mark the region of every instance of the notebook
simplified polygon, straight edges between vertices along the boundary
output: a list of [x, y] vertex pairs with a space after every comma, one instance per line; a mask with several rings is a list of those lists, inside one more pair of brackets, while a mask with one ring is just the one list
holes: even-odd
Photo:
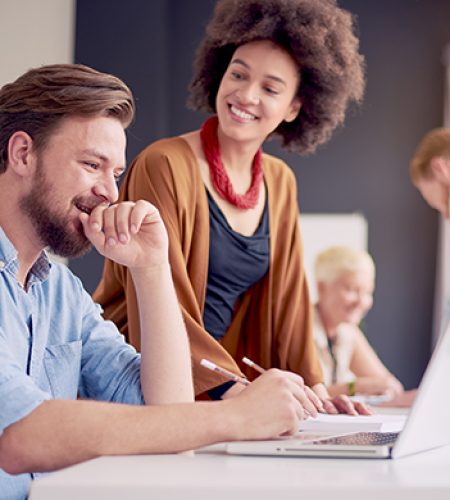
[[406, 414], [376, 414], [368, 416], [333, 415], [325, 414], [318, 414], [317, 418], [311, 418], [301, 421], [299, 425], [299, 429], [302, 433], [317, 432], [332, 434], [346, 434], [350, 432], [372, 432], [376, 431], [383, 432], [398, 432], [402, 430], [404, 426], [406, 418]]
[[449, 394], [450, 366], [450, 322], [445, 332], [441, 337], [434, 351], [421, 382], [415, 400], [401, 432], [349, 432], [337, 435], [310, 433], [301, 433], [293, 438], [265, 441], [242, 441], [227, 444], [226, 451], [231, 454], [254, 455], [318, 457], [381, 458], [397, 458], [450, 444], [450, 401]]

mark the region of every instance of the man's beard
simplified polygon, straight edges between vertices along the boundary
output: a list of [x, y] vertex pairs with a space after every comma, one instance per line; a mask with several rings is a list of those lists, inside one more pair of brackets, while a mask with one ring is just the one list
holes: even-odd
[[[67, 215], [60, 214], [57, 209], [52, 209], [52, 206], [57, 206], [57, 201], [51, 192], [52, 188], [51, 183], [47, 181], [43, 172], [43, 164], [38, 164], [35, 176], [35, 183], [30, 193], [23, 197], [20, 202], [20, 207], [25, 214], [29, 217], [42, 243], [49, 248], [51, 252], [62, 257], [78, 257], [83, 255], [90, 250], [91, 244], [84, 233], [81, 221], [79, 227], [74, 227], [72, 219]], [[69, 230], [73, 227], [72, 231]]]

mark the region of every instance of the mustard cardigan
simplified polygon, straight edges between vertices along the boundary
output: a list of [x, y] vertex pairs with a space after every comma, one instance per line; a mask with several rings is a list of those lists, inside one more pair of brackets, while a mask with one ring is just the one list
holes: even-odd
[[[275, 367], [299, 373], [310, 386], [323, 381], [322, 373], [312, 334], [312, 309], [303, 264], [303, 253], [298, 221], [298, 209], [295, 177], [284, 162], [267, 154], [263, 154], [263, 169], [268, 198], [270, 230], [270, 266], [267, 275], [248, 290], [238, 302], [232, 323], [221, 342], [216, 341], [204, 328], [203, 317], [209, 257], [209, 210], [206, 192], [195, 156], [187, 142], [181, 137], [159, 140], [144, 149], [133, 162], [120, 191], [120, 200], [147, 199], [159, 209], [169, 235], [169, 256], [174, 282], [190, 341], [195, 391], [198, 395], [227, 381], [222, 375], [205, 369], [199, 363], [202, 358], [206, 358], [233, 372], [254, 379], [255, 373], [239, 361], [244, 355], [266, 368]], [[131, 277], [126, 268], [107, 260], [94, 299], [103, 306], [105, 317], [115, 322], [130, 343], [140, 350], [140, 328], [136, 296]]]

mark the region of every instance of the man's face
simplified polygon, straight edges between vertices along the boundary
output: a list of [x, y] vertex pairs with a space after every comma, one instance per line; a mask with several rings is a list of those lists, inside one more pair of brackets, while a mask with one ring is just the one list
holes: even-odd
[[433, 208], [439, 211], [446, 220], [450, 218], [449, 198], [450, 196], [450, 159], [445, 156], [436, 156], [430, 161], [428, 174], [418, 179], [414, 184], [420, 192], [427, 203]]
[[449, 187], [443, 182], [439, 180], [433, 175], [429, 178], [422, 178], [416, 182], [416, 186], [427, 203], [433, 208], [440, 212], [446, 219], [450, 219], [449, 206]]
[[30, 219], [39, 239], [44, 246], [48, 246], [53, 253], [65, 257], [79, 256], [87, 252], [91, 245], [84, 233], [79, 217], [80, 212], [90, 213], [92, 209], [101, 203], [114, 203], [118, 198], [117, 181], [125, 168], [125, 152], [126, 140], [124, 130], [120, 122], [114, 118], [98, 117], [73, 117], [65, 119], [51, 136], [42, 151], [36, 154], [36, 169], [30, 191], [22, 197], [20, 204], [21, 209]]

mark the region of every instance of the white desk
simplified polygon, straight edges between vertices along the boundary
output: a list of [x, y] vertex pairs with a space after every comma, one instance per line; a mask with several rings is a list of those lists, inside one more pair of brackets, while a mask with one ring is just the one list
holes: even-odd
[[243, 499], [274, 500], [424, 500], [450, 500], [450, 446], [396, 460], [381, 459], [377, 460], [281, 458], [228, 456], [219, 452], [199, 453], [195, 456], [169, 455], [117, 457], [105, 457], [89, 461], [55, 473], [34, 482], [29, 500], [173, 500], [177, 499], [210, 500], [238, 500]]

